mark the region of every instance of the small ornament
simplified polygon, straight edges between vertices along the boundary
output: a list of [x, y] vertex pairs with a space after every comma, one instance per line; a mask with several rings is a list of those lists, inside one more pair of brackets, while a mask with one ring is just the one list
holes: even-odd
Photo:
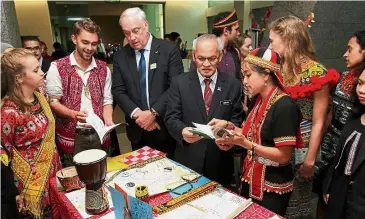
[[90, 99], [90, 94], [89, 87], [88, 86], [84, 86], [84, 93], [87, 98]]
[[308, 15], [306, 20], [304, 21], [306, 25], [310, 28], [311, 28], [311, 25], [310, 24], [315, 22], [314, 19], [314, 13], [312, 12], [310, 12], [309, 15]]

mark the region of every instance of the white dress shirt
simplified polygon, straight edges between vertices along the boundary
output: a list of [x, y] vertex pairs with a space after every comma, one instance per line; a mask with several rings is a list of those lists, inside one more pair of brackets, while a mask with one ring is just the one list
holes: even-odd
[[[62, 81], [60, 75], [58, 71], [56, 62], [52, 62], [49, 69], [47, 73], [46, 91], [50, 96], [54, 96], [63, 97], [63, 92]], [[82, 69], [77, 62], [74, 56], [74, 52], [70, 54], [70, 64], [76, 68], [76, 72], [80, 77], [85, 85], [86, 85], [89, 77], [92, 70], [97, 67], [94, 57], [92, 57], [92, 61], [88, 68], [85, 70]], [[104, 98], [103, 105], [113, 104], [113, 98], [111, 92], [111, 73], [109, 68], [107, 66], [107, 74], [105, 82], [104, 91]], [[95, 112], [93, 110], [91, 99], [86, 96], [84, 91], [85, 87], [83, 86], [81, 97], [81, 105], [80, 110], [85, 110], [89, 113]], [[81, 127], [85, 126], [85, 124], [78, 122], [76, 127]]]
[[[211, 81], [210, 85], [210, 88], [212, 92], [212, 96], [213, 95], [217, 81], [217, 75], [218, 75], [217, 71], [209, 78], [213, 80]], [[204, 80], [206, 79], [210, 79], [205, 77], [204, 77], [200, 74], [198, 70], [197, 71], [197, 72], [199, 79], [200, 84], [203, 96], [204, 99], [204, 94], [205, 88], [206, 86]]]
[[[149, 85], [148, 81], [149, 69], [149, 61], [151, 48], [152, 42], [152, 36], [149, 32], [149, 38], [147, 42], [147, 43], [143, 49], [144, 49], [144, 55], [146, 66], [146, 92], [147, 102], [148, 108], [150, 108], [149, 97]], [[136, 60], [137, 70], [139, 70], [139, 62], [141, 58], [141, 53], [138, 51], [140, 50], [135, 50]], [[141, 109], [138, 107], [132, 111], [132, 112], [130, 116], [133, 120], [133, 116], [136, 111]]]
[[[41, 69], [42, 67], [43, 61], [43, 57], [41, 55], [39, 59], [39, 61], [38, 59]], [[45, 73], [45, 72], [44, 71], [44, 73]]]

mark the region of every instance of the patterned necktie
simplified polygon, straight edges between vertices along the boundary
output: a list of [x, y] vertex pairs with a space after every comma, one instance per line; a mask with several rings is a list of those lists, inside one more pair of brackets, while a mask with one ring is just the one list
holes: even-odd
[[207, 115], [209, 112], [210, 107], [212, 100], [212, 91], [210, 87], [210, 85], [212, 81], [212, 79], [204, 79], [205, 86], [204, 95], [204, 99], [206, 111]]
[[142, 49], [138, 51], [141, 53], [141, 57], [139, 63], [139, 67], [138, 67], [140, 78], [140, 90], [142, 106], [142, 110], [149, 110], [147, 97], [146, 80], [146, 61], [144, 55], [144, 49]]

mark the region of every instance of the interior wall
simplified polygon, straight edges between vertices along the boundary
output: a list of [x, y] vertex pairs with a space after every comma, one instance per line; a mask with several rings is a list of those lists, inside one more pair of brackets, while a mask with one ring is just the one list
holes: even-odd
[[202, 0], [200, 1], [167, 1], [165, 7], [165, 21], [166, 29], [165, 33], [169, 33], [174, 31], [180, 33], [181, 37], [183, 41], [187, 41], [187, 48], [192, 48], [192, 43], [198, 33], [207, 33], [208, 31], [206, 14], [206, 10], [208, 7], [208, 0]]
[[126, 2], [115, 3], [101, 2], [94, 2], [90, 1], [88, 5], [88, 12], [90, 16], [120, 16], [123, 11], [128, 8], [132, 7], [130, 3]]
[[149, 26], [149, 30], [151, 34], [158, 38], [161, 38], [160, 30], [161, 28], [159, 24], [159, 5], [157, 4], [145, 4], [144, 6], [143, 4], [143, 9], [146, 15], [146, 19], [148, 20]]
[[1, 15], [1, 42], [3, 43], [7, 43], [15, 47], [20, 47], [21, 45], [19, 31], [17, 19], [15, 9], [14, 2], [8, 1], [0, 1]]
[[109, 44], [110, 42], [111, 44], [118, 43], [123, 44], [124, 35], [122, 30], [119, 24], [119, 16], [102, 16], [96, 15], [98, 16], [90, 16], [90, 18], [94, 21], [100, 26], [101, 30], [100, 36], [102, 39], [105, 46]]
[[46, 0], [39, 0], [35, 1], [27, 0], [14, 0], [15, 7], [19, 28], [20, 36], [31, 35], [39, 36], [39, 38], [47, 44], [50, 52], [53, 50], [52, 46], [53, 42], [52, 38], [52, 34], [48, 4]]

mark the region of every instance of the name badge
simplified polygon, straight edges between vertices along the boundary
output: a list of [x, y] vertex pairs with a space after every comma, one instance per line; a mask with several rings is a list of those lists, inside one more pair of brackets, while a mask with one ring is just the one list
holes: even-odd
[[231, 105], [232, 103], [232, 101], [230, 100], [222, 100], [224, 101], [220, 101], [220, 105], [227, 106], [227, 105]]
[[157, 68], [157, 64], [155, 63], [154, 63], [150, 65], [150, 69], [152, 70]]

